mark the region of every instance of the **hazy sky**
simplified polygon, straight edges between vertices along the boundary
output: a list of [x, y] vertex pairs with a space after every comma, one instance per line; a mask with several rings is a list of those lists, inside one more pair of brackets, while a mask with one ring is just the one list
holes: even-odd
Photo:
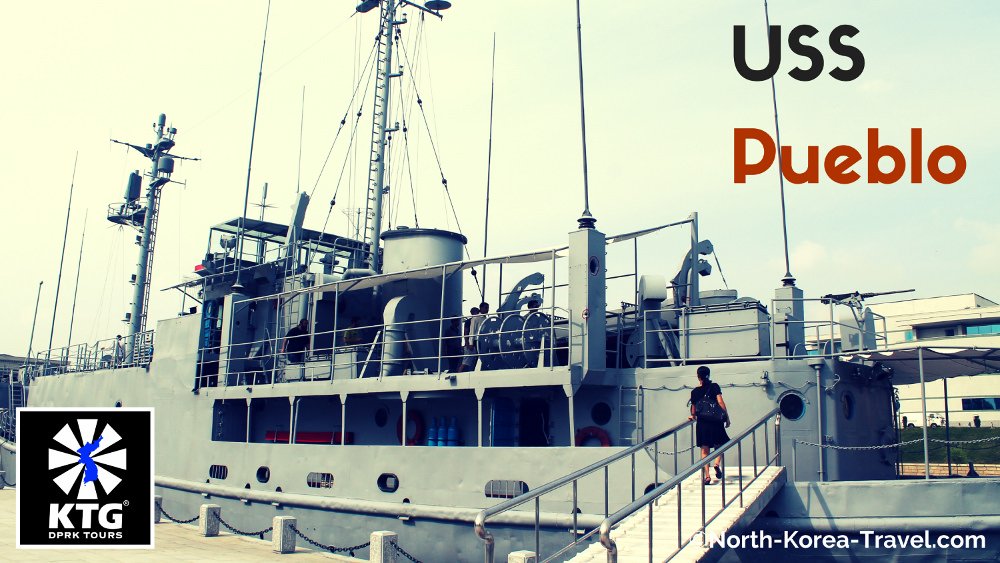
[[[0, 329], [0, 352], [22, 355], [27, 347], [37, 284], [44, 279], [35, 350], [47, 345], [74, 153], [79, 160], [54, 345], [65, 345], [81, 232], [89, 212], [73, 341], [88, 341], [117, 334], [132, 294], [127, 281], [135, 263], [134, 233], [106, 221], [107, 205], [121, 200], [126, 174], [149, 163], [107, 139], [152, 142], [151, 124], [162, 111], [179, 131], [174, 153], [202, 157], [201, 163], [179, 163], [174, 178], [188, 183], [165, 187], [154, 269], [152, 320], [176, 315], [179, 297], [158, 291], [188, 275], [204, 253], [208, 226], [241, 214], [266, 1], [176, 1], [22, 2], [6, 6], [0, 25], [3, 82], [0, 91], [0, 171], [6, 321]], [[786, 185], [792, 271], [807, 294], [916, 288], [919, 296], [974, 292], [1000, 300], [998, 77], [1000, 6], [993, 0], [960, 2], [771, 0], [772, 25], [814, 24], [829, 69], [846, 62], [825, 45], [828, 32], [841, 23], [855, 25], [861, 34], [847, 41], [863, 50], [867, 65], [860, 79], [841, 83], [825, 74], [813, 82], [796, 82], [786, 72], [803, 61], [787, 50], [777, 81], [782, 143], [792, 146], [797, 170], [804, 166], [805, 146], [849, 144], [865, 152], [867, 127], [879, 127], [881, 140], [908, 150], [909, 128], [923, 127], [925, 156], [938, 144], [956, 145], [968, 159], [968, 172], [958, 184], [835, 185]], [[748, 25], [750, 61], [760, 67], [765, 47], [762, 1], [637, 1], [582, 3], [592, 210], [608, 235], [677, 220], [699, 210], [702, 236], [713, 240], [730, 286], [767, 301], [784, 273], [777, 179], [774, 169], [741, 185], [732, 183], [734, 127], [773, 129], [770, 85], [743, 80], [732, 65], [733, 25]], [[481, 255], [492, 39], [497, 41], [490, 254], [562, 245], [582, 208], [574, 1], [456, 0], [443, 21], [420, 21], [413, 9], [403, 32], [414, 67], [402, 81], [410, 101], [415, 78], [472, 255]], [[257, 201], [264, 181], [270, 184], [268, 219], [285, 222], [297, 182], [303, 87], [305, 91], [301, 186], [311, 192], [353, 89], [359, 57], [364, 61], [375, 33], [377, 13], [353, 16], [353, 1], [273, 1], [251, 183], [251, 201]], [[420, 225], [454, 229], [422, 118], [412, 112], [408, 142]], [[321, 228], [340, 173], [350, 133], [348, 124], [338, 140], [307, 216], [307, 226]], [[350, 234], [346, 212], [363, 203], [366, 173], [348, 166], [327, 231]], [[684, 250], [681, 232], [643, 243], [644, 271], [672, 276]], [[401, 167], [393, 172], [394, 224], [414, 224], [409, 182]], [[358, 129], [359, 154], [367, 152], [372, 121], [365, 116]], [[718, 274], [704, 281], [708, 288], [723, 286]]]

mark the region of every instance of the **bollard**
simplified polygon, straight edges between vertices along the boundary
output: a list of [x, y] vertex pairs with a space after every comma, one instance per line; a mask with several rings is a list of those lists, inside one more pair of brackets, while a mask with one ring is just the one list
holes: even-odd
[[296, 518], [291, 516], [275, 516], [272, 522], [273, 529], [272, 536], [272, 548], [274, 552], [283, 554], [290, 553], [294, 553], [296, 549], [296, 536], [294, 528], [297, 522]]
[[162, 496], [156, 495], [154, 498], [154, 523], [160, 523], [162, 514]]
[[518, 551], [509, 553], [507, 563], [537, 563], [537, 556], [535, 552], [524, 550], [526, 551]]
[[221, 506], [214, 504], [204, 504], [200, 506], [199, 515], [199, 533], [206, 537], [213, 537], [218, 536], [219, 528], [219, 517], [221, 514]]
[[372, 563], [396, 563], [397, 559], [397, 552], [395, 545], [398, 539], [398, 534], [388, 531], [377, 531], [372, 533], [370, 537], [369, 560]]

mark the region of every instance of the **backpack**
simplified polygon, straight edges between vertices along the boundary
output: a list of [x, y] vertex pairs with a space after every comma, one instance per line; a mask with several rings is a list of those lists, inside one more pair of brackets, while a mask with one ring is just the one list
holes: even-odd
[[721, 422], [725, 420], [726, 416], [725, 412], [715, 399], [715, 396], [710, 394], [711, 389], [710, 387], [694, 405], [695, 416], [699, 422]]

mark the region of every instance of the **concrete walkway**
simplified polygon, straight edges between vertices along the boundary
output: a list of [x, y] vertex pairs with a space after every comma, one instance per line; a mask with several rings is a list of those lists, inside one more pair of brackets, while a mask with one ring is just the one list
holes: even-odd
[[358, 563], [358, 559], [306, 550], [298, 547], [294, 554], [281, 555], [272, 552], [272, 542], [228, 534], [220, 531], [219, 537], [202, 537], [196, 525], [181, 525], [162, 522], [154, 526], [155, 550], [63, 550], [15, 549], [16, 498], [14, 489], [1, 489], [0, 494], [0, 561], [34, 561], [97, 562], [101, 563], [147, 561], [191, 562], [218, 561], [231, 562], [254, 561], [284, 561], [288, 563], [303, 563], [317, 561], [342, 561]]
[[[760, 473], [756, 480], [749, 484], [754, 475], [754, 467], [743, 467], [741, 472], [730, 466], [725, 477], [727, 502], [735, 498], [739, 491], [739, 473], [743, 474], [743, 507], [737, 499], [707, 526], [709, 536], [749, 525], [786, 482], [784, 467], [759, 468]], [[653, 510], [653, 561], [692, 562], [701, 560], [710, 551], [697, 539], [678, 553], [678, 505], [676, 489], [660, 498]], [[617, 545], [619, 563], [644, 562], [649, 561], [649, 510], [643, 509], [624, 520], [610, 534]], [[702, 528], [702, 487], [699, 473], [685, 479], [681, 486], [681, 540], [686, 541]], [[722, 485], [713, 477], [713, 483], [705, 487], [706, 520], [722, 507]], [[575, 563], [604, 563], [607, 559], [607, 550], [598, 542], [571, 559]]]

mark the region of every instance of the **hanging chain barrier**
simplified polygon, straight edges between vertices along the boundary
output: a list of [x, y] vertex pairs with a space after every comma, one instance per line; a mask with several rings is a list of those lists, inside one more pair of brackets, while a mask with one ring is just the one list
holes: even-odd
[[[300, 531], [296, 526], [291, 526], [296, 535], [311, 545], [322, 550], [332, 553], [346, 552], [353, 558], [356, 551], [370, 547], [370, 541], [357, 545], [346, 547], [338, 547], [321, 543], [310, 538]], [[235, 527], [222, 518], [220, 514], [215, 516], [221, 525], [234, 534], [248, 537], [255, 536], [263, 540], [265, 534], [273, 532], [273, 526], [257, 531], [252, 532], [241, 530]], [[180, 524], [189, 524], [198, 520], [199, 516], [197, 515], [189, 519], [180, 519], [176, 518], [163, 509], [162, 503], [157, 503], [157, 506], [164, 517], [172, 522]], [[396, 545], [396, 548], [403, 556], [417, 563], [419, 562]]]
[[392, 543], [391, 545], [395, 548], [396, 552], [414, 563], [421, 563], [420, 561], [410, 554], [405, 551], [402, 547], [400, 547], [398, 543]]
[[321, 543], [310, 538], [293, 525], [291, 527], [295, 534], [311, 545], [318, 548], [331, 553], [346, 552], [353, 558], [355, 555], [355, 551], [367, 548], [370, 546], [370, 541], [350, 547], [338, 547]]
[[238, 529], [228, 523], [222, 518], [220, 514], [215, 514], [216, 517], [219, 523], [231, 532], [237, 535], [246, 536], [256, 536], [263, 540], [265, 534], [271, 532], [273, 529], [273, 525], [262, 530], [254, 532], [249, 532]]
[[[691, 446], [685, 449], [677, 450], [676, 452], [670, 451], [661, 451], [655, 452], [661, 455], [671, 456], [678, 455], [689, 452], [699, 448], [696, 446]], [[649, 452], [653, 452], [653, 448], [645, 448]]]
[[[839, 450], [852, 450], [856, 451], [869, 450], [875, 450], [893, 448], [923, 442], [922, 438], [895, 443], [865, 446], [843, 446], [831, 444], [819, 444], [801, 440], [795, 440], [795, 443], [810, 446]], [[969, 444], [982, 443], [1000, 440], [1000, 435], [996, 436], [972, 440], [948, 440], [928, 438], [930, 442], [945, 444]]]
[[195, 515], [194, 517], [185, 520], [176, 518], [171, 515], [163, 508], [162, 503], [157, 502], [157, 505], [162, 515], [167, 519], [175, 523], [182, 524], [187, 524], [195, 522], [199, 519], [199, 515]]

